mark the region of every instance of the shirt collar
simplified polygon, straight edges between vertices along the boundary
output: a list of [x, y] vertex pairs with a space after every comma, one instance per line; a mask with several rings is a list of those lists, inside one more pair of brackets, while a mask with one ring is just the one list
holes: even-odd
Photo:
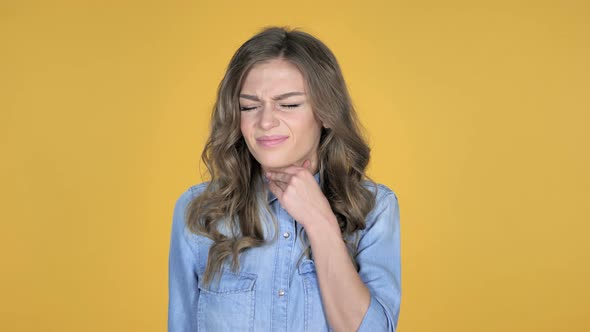
[[[277, 199], [271, 191], [267, 189], [267, 198], [268, 204], [270, 204], [275, 200]], [[320, 177], [319, 172], [318, 172], [314, 174], [314, 178], [319, 185], [320, 181]], [[265, 178], [267, 177], [263, 177], [265, 185], [265, 188], [267, 188], [266, 182], [267, 184], [268, 180]]]

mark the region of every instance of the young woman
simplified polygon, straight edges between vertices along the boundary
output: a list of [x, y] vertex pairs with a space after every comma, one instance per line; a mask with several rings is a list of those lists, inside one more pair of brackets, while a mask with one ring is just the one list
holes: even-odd
[[211, 181], [190, 187], [178, 200], [174, 211], [169, 260], [169, 298], [168, 331], [378, 331], [395, 331], [399, 314], [401, 291], [399, 210], [396, 194], [385, 186], [372, 183], [365, 175], [370, 150], [360, 134], [354, 109], [336, 58], [322, 42], [305, 32], [273, 27], [265, 29], [242, 45], [233, 56], [219, 88], [211, 120], [211, 132], [202, 156], [210, 174]]

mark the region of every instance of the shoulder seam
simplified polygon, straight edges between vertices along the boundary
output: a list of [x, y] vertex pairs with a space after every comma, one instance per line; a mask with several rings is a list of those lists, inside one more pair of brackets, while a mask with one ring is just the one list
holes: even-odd
[[196, 184], [189, 187], [188, 191], [190, 191], [192, 198], [195, 198], [197, 196], [208, 186], [209, 182], [201, 182], [203, 183]]

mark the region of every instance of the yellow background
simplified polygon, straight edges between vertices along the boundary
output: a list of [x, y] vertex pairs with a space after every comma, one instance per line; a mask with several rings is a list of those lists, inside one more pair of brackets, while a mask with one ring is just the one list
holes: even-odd
[[0, 331], [164, 331], [166, 322], [168, 243], [174, 202], [190, 185], [200, 182], [199, 157], [207, 132], [209, 114], [220, 79], [234, 50], [265, 25], [300, 27], [322, 39], [337, 55], [373, 148], [370, 176], [397, 191], [401, 208], [403, 291], [399, 331], [590, 331], [590, 228], [589, 177], [590, 5], [585, 1], [254, 1], [161, 1], [2, 1], [0, 8], [0, 202], [0, 259]]

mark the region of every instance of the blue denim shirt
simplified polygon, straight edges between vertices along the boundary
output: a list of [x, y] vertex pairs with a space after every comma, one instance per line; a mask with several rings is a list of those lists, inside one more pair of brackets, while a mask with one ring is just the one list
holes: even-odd
[[[200, 282], [206, 266], [208, 253], [212, 240], [192, 233], [185, 226], [184, 214], [188, 203], [205, 189], [206, 182], [191, 187], [178, 198], [174, 211], [169, 257], [169, 287], [168, 332], [193, 331], [329, 331], [330, 327], [324, 312], [314, 262], [305, 257], [297, 264], [304, 248], [298, 238], [302, 227], [281, 206], [279, 202], [269, 191], [268, 198], [270, 209], [278, 221], [278, 237], [263, 246], [249, 249], [240, 255], [240, 271], [234, 274], [226, 264], [218, 284], [215, 280], [207, 287]], [[358, 331], [395, 331], [399, 315], [401, 294], [400, 238], [399, 209], [396, 194], [385, 186], [380, 184], [372, 191], [377, 190], [375, 207], [366, 217], [366, 228], [359, 232], [358, 253], [356, 257], [359, 268], [358, 272], [371, 294], [370, 304]]]

